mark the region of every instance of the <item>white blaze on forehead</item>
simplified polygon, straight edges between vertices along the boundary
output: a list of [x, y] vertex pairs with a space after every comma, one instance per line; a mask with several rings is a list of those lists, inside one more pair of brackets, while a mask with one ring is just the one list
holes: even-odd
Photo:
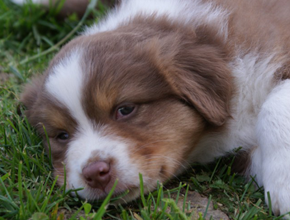
[[49, 76], [45, 84], [46, 91], [59, 101], [63, 105], [68, 109], [72, 116], [78, 123], [80, 128], [84, 129], [92, 126], [89, 120], [86, 116], [81, 103], [83, 87], [84, 80], [85, 74], [82, 69], [81, 64], [81, 59], [83, 52], [82, 50], [73, 50], [55, 66], [53, 67]]

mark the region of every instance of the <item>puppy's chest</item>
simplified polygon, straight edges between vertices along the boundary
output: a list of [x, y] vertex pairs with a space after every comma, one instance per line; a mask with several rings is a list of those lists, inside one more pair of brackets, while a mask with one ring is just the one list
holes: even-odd
[[275, 78], [275, 73], [283, 64], [278, 62], [273, 62], [274, 54], [262, 55], [254, 53], [249, 53], [242, 56], [237, 56], [232, 63], [230, 63], [234, 80], [234, 90], [230, 106], [232, 118], [228, 122], [226, 131], [224, 132], [226, 145], [234, 145], [231, 147], [250, 147], [256, 143], [255, 130], [258, 115], [263, 104], [271, 92], [280, 81]]

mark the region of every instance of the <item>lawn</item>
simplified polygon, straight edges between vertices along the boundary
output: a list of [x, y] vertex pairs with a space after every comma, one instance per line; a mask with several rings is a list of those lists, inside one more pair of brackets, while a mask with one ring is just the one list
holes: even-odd
[[[74, 14], [64, 19], [57, 19], [58, 8], [46, 11], [38, 6], [32, 5], [20, 7], [7, 0], [1, 0], [0, 5], [0, 156], [0, 219], [137, 219], [218, 219], [210, 214], [219, 209], [231, 219], [279, 219], [272, 216], [264, 202], [264, 196], [263, 189], [257, 187], [253, 180], [248, 181], [230, 170], [235, 157], [220, 159], [210, 165], [204, 166], [195, 164], [183, 175], [165, 184], [159, 184], [157, 190], [147, 195], [143, 195], [142, 176], [140, 176], [141, 187], [140, 194], [140, 199], [129, 204], [113, 206], [107, 204], [118, 199], [109, 197], [104, 201], [91, 203], [72, 196], [64, 188], [56, 185], [56, 178], [51, 175], [52, 168], [51, 163], [42, 146], [42, 141], [21, 113], [23, 109], [19, 104], [19, 97], [23, 86], [32, 76], [43, 73], [49, 62], [62, 45], [81, 32], [83, 26], [97, 22], [107, 9], [99, 2], [97, 8], [88, 8], [84, 17], [80, 19]], [[198, 203], [202, 200], [206, 200], [203, 206]], [[198, 201], [193, 200], [198, 197]]]

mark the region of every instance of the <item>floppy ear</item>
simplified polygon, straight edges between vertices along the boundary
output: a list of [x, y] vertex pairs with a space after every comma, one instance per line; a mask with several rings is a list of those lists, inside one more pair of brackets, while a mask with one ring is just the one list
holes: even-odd
[[[229, 104], [233, 86], [231, 74], [226, 61], [225, 60], [225, 54], [217, 45], [194, 42], [184, 39], [179, 39], [179, 43], [174, 45], [177, 39], [166, 44], [166, 49], [162, 48], [159, 51], [159, 61], [162, 65], [159, 64], [159, 69], [176, 94], [192, 106], [211, 124], [218, 126], [223, 125], [229, 116]], [[162, 45], [165, 46], [166, 43]]]
[[25, 112], [26, 116], [29, 117], [31, 110], [36, 102], [40, 93], [41, 93], [41, 90], [44, 79], [44, 75], [40, 75], [33, 78], [29, 83], [25, 85], [22, 93], [20, 99], [20, 103], [24, 104], [27, 110]]

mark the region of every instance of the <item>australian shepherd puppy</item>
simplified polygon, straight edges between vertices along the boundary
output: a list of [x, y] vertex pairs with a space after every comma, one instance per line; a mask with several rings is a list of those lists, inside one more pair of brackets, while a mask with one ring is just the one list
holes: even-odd
[[163, 182], [182, 172], [193, 162], [207, 163], [240, 147], [248, 157], [244, 164], [245, 176], [255, 176], [257, 183], [265, 187], [265, 195], [270, 192], [273, 212], [278, 215], [290, 211], [290, 32], [290, 1], [236, 0], [123, 0], [99, 23], [87, 28], [82, 34], [64, 46], [51, 62], [44, 74], [36, 77], [25, 87], [21, 100], [27, 108], [25, 113], [29, 121], [45, 139], [44, 125], [50, 142], [55, 175], [59, 175], [59, 185], [64, 183], [64, 163], [66, 168], [67, 182], [67, 189], [84, 188], [78, 193], [81, 197], [91, 200], [104, 198], [117, 178], [119, 181], [115, 191], [115, 195], [128, 189], [131, 191], [125, 197], [126, 202], [139, 196], [139, 172], [143, 175], [145, 185], [147, 192], [156, 188], [157, 180]]

